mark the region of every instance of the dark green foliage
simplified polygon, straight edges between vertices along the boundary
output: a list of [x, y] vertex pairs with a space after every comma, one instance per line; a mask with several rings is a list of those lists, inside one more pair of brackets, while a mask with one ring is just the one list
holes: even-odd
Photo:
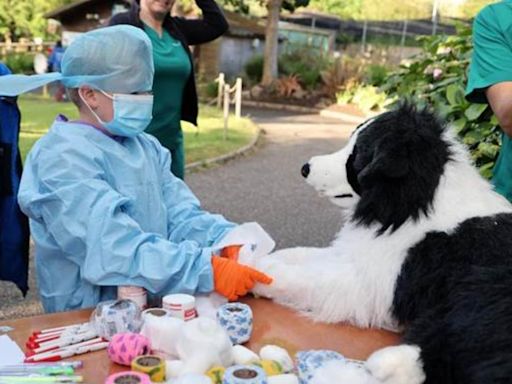
[[375, 86], [380, 86], [384, 84], [387, 79], [389, 71], [387, 67], [382, 65], [376, 64], [371, 64], [366, 67], [364, 75], [365, 83]]
[[264, 59], [262, 55], [253, 56], [245, 65], [244, 69], [247, 76], [251, 83], [259, 83], [261, 80], [263, 72], [263, 61]]
[[423, 51], [407, 65], [403, 65], [388, 78], [386, 82], [381, 88], [388, 96], [394, 98], [396, 102], [407, 98], [420, 104], [427, 105], [434, 107], [442, 117], [451, 123], [465, 144], [469, 146], [474, 161], [483, 176], [489, 178], [498, 154], [501, 141], [501, 131], [497, 124], [497, 120], [487, 104], [473, 104], [466, 101], [464, 94], [467, 81], [467, 72], [472, 53], [471, 30], [467, 27], [459, 27], [457, 36], [437, 36], [420, 38], [423, 43]]
[[296, 49], [284, 54], [279, 57], [279, 73], [286, 76], [297, 75], [301, 84], [306, 89], [311, 90], [316, 88], [321, 81], [321, 72], [329, 67], [329, 60], [318, 53], [320, 52], [309, 49]]
[[4, 62], [14, 74], [30, 74], [34, 72], [33, 67], [34, 55], [29, 53], [11, 53], [6, 56]]

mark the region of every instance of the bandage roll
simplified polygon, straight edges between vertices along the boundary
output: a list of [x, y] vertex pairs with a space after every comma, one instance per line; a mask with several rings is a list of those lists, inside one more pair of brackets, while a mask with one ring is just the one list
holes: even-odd
[[340, 354], [334, 351], [324, 350], [311, 350], [309, 351], [301, 351], [296, 354], [298, 373], [300, 384], [308, 384], [312, 379], [316, 370], [326, 364], [327, 362], [335, 360], [345, 362], [345, 358]]
[[267, 345], [262, 347], [259, 353], [260, 358], [263, 360], [270, 360], [278, 362], [281, 365], [284, 372], [291, 372], [294, 368], [294, 364], [292, 359], [288, 352], [285, 349], [275, 345]]
[[246, 342], [251, 338], [253, 323], [253, 316], [251, 308], [247, 305], [242, 303], [227, 303], [220, 307], [217, 313], [217, 319], [220, 325], [225, 329], [229, 336], [232, 343], [235, 344], [241, 344]]
[[151, 353], [150, 342], [145, 336], [134, 333], [120, 333], [113, 336], [108, 346], [107, 351], [110, 360], [121, 365], [130, 366], [132, 361], [135, 357]]
[[91, 316], [91, 322], [99, 336], [100, 336], [110, 341], [116, 333], [131, 332], [136, 333], [140, 331], [142, 323], [141, 311], [137, 304], [130, 300], [111, 300], [99, 303]]
[[171, 294], [163, 297], [162, 302], [162, 307], [170, 312], [171, 316], [187, 321], [192, 319], [197, 316], [195, 305], [195, 300], [194, 296], [189, 295], [185, 294]]
[[105, 382], [105, 384], [151, 384], [149, 376], [145, 374], [137, 372], [130, 371], [126, 371], [110, 375]]
[[151, 318], [172, 317], [169, 311], [165, 309], [161, 308], [150, 308], [143, 311], [142, 312], [142, 317], [143, 321], [145, 321], [149, 318]]
[[142, 287], [134, 286], [118, 286], [118, 292], [117, 299], [119, 300], [128, 299], [134, 301], [138, 305], [141, 310], [147, 308], [147, 294], [146, 290]]
[[231, 367], [226, 370], [224, 375], [223, 384], [268, 384], [267, 378], [265, 372], [261, 368], [256, 366], [240, 365], [236, 365]]
[[154, 355], [138, 356], [132, 361], [131, 366], [133, 371], [139, 372], [147, 374], [152, 382], [163, 382], [165, 379], [165, 361], [161, 357]]
[[211, 379], [207, 376], [202, 374], [198, 374], [190, 373], [191, 374], [186, 374], [182, 376], [177, 379], [172, 381], [172, 384], [212, 384]]
[[149, 339], [153, 353], [166, 359], [175, 359], [177, 356], [176, 343], [176, 339], [179, 334], [184, 322], [183, 320], [167, 316], [156, 316], [152, 314], [146, 314], [144, 317], [144, 322], [140, 333]]
[[268, 384], [299, 384], [299, 380], [297, 376], [293, 374], [283, 374], [279, 375], [273, 376], [268, 377], [267, 382], [268, 380]]
[[260, 357], [255, 353], [251, 350], [241, 345], [235, 345], [232, 349], [233, 353], [234, 363], [240, 365], [248, 365], [252, 363], [260, 361]]

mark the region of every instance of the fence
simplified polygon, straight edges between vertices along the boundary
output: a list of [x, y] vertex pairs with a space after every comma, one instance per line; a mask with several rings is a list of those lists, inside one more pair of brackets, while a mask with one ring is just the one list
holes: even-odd
[[[218, 108], [223, 108], [224, 125], [224, 140], [226, 140], [227, 136], [229, 117], [230, 104], [235, 104], [235, 116], [240, 119], [241, 115], [242, 91], [242, 80], [240, 77], [236, 79], [235, 85], [231, 87], [225, 80], [225, 77], [224, 73], [220, 73], [218, 77], [215, 81], [218, 82], [218, 86], [217, 105]], [[231, 94], [234, 93], [234, 97], [232, 99]]]
[[0, 58], [4, 58], [6, 56], [11, 53], [33, 53], [46, 52], [47, 50], [55, 45], [55, 42], [44, 42], [40, 43], [28, 42], [10, 42], [12, 43], [0, 42]]

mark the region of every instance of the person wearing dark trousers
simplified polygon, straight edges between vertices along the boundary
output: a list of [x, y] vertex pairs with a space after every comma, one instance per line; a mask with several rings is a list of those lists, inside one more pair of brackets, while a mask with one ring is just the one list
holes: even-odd
[[[0, 280], [13, 281], [25, 296], [28, 290], [29, 235], [28, 218], [21, 212], [17, 200], [17, 196], [22, 170], [22, 164], [18, 146], [21, 114], [18, 107], [16, 97], [0, 96]], [[11, 73], [7, 66], [0, 62], [0, 77]]]
[[197, 126], [198, 104], [198, 99], [194, 75], [193, 61], [189, 46], [207, 43], [217, 38], [227, 31], [228, 24], [221, 10], [214, 0], [196, 0], [196, 4], [202, 10], [202, 19], [187, 19], [169, 15], [175, 0], [134, 0], [129, 11], [114, 15], [109, 22], [110, 25], [123, 24], [129, 24], [143, 29], [151, 40], [153, 47], [153, 53], [155, 72], [153, 87], [154, 102], [152, 122], [146, 131], [156, 137], [171, 153], [172, 160], [171, 167], [172, 173], [183, 180], [185, 168], [184, 140], [181, 125], [181, 119]]

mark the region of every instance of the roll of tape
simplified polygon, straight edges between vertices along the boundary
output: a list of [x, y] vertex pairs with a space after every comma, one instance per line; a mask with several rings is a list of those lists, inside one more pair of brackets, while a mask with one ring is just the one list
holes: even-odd
[[284, 371], [282, 366], [279, 362], [272, 360], [261, 360], [257, 362], [255, 362], [252, 364], [258, 366], [263, 369], [267, 376], [273, 376], [282, 374]]
[[150, 308], [143, 311], [142, 312], [142, 321], [146, 321], [150, 318], [152, 318], [171, 317], [171, 315], [169, 311], [163, 308]]
[[105, 384], [151, 384], [149, 376], [145, 374], [137, 372], [130, 371], [126, 371], [110, 375], [105, 382]]
[[165, 379], [165, 361], [161, 357], [153, 355], [147, 355], [136, 357], [132, 362], [131, 367], [133, 371], [139, 372], [147, 374], [152, 382], [163, 382]]
[[109, 340], [117, 333], [130, 332], [139, 333], [142, 323], [141, 311], [137, 304], [130, 300], [111, 300], [99, 303], [91, 316], [91, 322], [94, 326], [99, 336]]
[[210, 379], [213, 384], [222, 384], [225, 371], [225, 367], [220, 366], [216, 366], [209, 369], [206, 373], [206, 374]]
[[265, 372], [261, 368], [256, 366], [242, 365], [236, 365], [231, 367], [226, 370], [224, 375], [223, 384], [268, 384], [267, 379]]
[[197, 316], [195, 305], [195, 300], [194, 296], [189, 295], [185, 294], [171, 294], [163, 297], [162, 302], [162, 307], [170, 312], [171, 316], [187, 321], [192, 319]]
[[334, 351], [324, 350], [312, 350], [308, 351], [301, 351], [296, 354], [299, 380], [301, 384], [308, 384], [314, 376], [314, 371], [321, 367], [326, 363], [330, 361], [336, 360], [345, 362], [345, 358], [340, 354]]
[[227, 303], [220, 307], [217, 313], [217, 318], [219, 323], [227, 332], [233, 344], [241, 344], [247, 342], [251, 336], [253, 324], [253, 317], [251, 308], [247, 305], [242, 303]]
[[134, 333], [120, 333], [113, 336], [108, 346], [107, 351], [110, 360], [121, 365], [130, 366], [133, 359], [139, 356], [151, 353], [150, 342], [145, 336]]

